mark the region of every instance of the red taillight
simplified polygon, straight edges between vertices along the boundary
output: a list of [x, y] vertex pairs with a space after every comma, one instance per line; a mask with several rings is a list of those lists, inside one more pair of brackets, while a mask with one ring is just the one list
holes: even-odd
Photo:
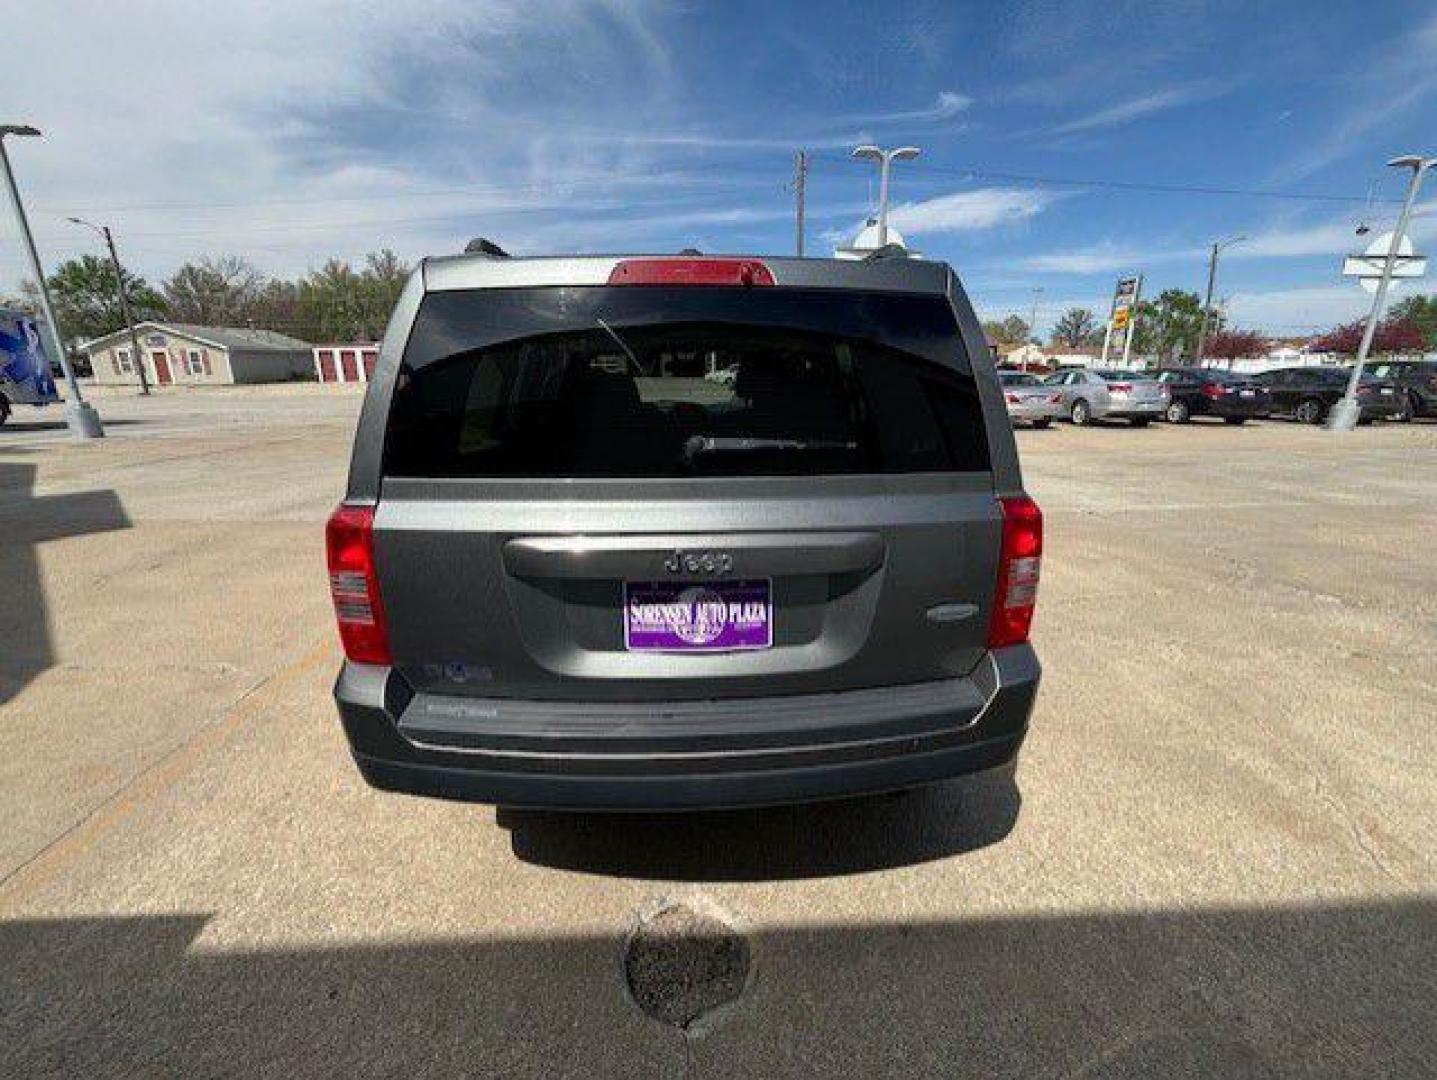
[[1132, 383], [1110, 383], [1109, 388], [1112, 392], [1121, 393], [1130, 393], [1133, 388]]
[[1009, 393], [1005, 395], [1006, 402], [1010, 404], [1021, 404], [1021, 400], [1020, 396], [1014, 393]]
[[1222, 396], [1226, 392], [1224, 387], [1219, 384], [1211, 382], [1205, 382], [1201, 387], [1201, 393], [1205, 396], [1211, 399], [1216, 399]]
[[1043, 537], [1042, 514], [1036, 503], [1026, 496], [1000, 498], [1001, 524], [1001, 544], [996, 592], [989, 625], [988, 648], [999, 648], [1027, 642], [1033, 616], [1039, 579]]
[[753, 259], [679, 257], [675, 258], [632, 259], [622, 261], [616, 265], [608, 280], [608, 285], [697, 285], [720, 286], [774, 286], [776, 282], [770, 269], [761, 261]]
[[1062, 400], [1062, 395], [1058, 393], [1054, 393], [1049, 396], [1048, 400], [1050, 404], [1061, 404]]
[[341, 505], [332, 514], [326, 527], [326, 543], [331, 592], [341, 639], [346, 656], [352, 661], [371, 664], [390, 664], [391, 660], [386, 624], [376, 576], [373, 549], [373, 508]]

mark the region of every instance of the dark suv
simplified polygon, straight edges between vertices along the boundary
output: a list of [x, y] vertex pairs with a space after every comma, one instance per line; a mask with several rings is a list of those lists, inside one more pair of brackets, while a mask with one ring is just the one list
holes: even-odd
[[[1255, 380], [1270, 392], [1272, 414], [1289, 416], [1301, 422], [1316, 424], [1325, 418], [1333, 405], [1344, 396], [1351, 369], [1340, 367], [1306, 366], [1268, 371], [1255, 376]], [[1392, 419], [1401, 412], [1401, 399], [1394, 384], [1365, 372], [1358, 386], [1359, 423], [1369, 423], [1375, 419]]]
[[1403, 360], [1399, 361], [1382, 361], [1368, 366], [1368, 370], [1373, 377], [1393, 382], [1402, 398], [1402, 408], [1396, 419], [1409, 420], [1416, 417], [1437, 417], [1437, 360]]
[[1268, 390], [1250, 376], [1226, 371], [1201, 368], [1171, 368], [1158, 372], [1157, 379], [1169, 387], [1170, 399], [1164, 416], [1171, 423], [1188, 423], [1193, 417], [1208, 416], [1220, 418], [1229, 424], [1239, 425], [1247, 420], [1265, 417], [1271, 410], [1271, 398]]
[[511, 258], [477, 255], [426, 260], [412, 277], [392, 318], [359, 420], [346, 496], [327, 527], [331, 585], [346, 658], [334, 692], [359, 770], [376, 787], [514, 805], [637, 809], [778, 803], [908, 787], [1010, 762], [1022, 742], [1041, 673], [1028, 637], [1039, 573], [1042, 515], [1024, 492], [1001, 390], [974, 314], [952, 271], [941, 263], [895, 258], [865, 261], [692, 257]]

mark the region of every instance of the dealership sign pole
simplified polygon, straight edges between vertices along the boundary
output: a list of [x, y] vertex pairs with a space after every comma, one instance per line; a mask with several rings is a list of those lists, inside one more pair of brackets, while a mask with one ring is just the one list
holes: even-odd
[[[1363, 278], [1363, 286], [1376, 293], [1344, 395], [1333, 407], [1329, 415], [1328, 428], [1333, 431], [1350, 431], [1356, 427], [1361, 414], [1357, 394], [1364, 367], [1393, 277], [1420, 277], [1426, 262], [1414, 254], [1406, 233], [1425, 171], [1437, 163], [1437, 158], [1423, 158], [1419, 156], [1405, 156], [1388, 161], [1388, 166], [1412, 168], [1407, 195], [1395, 230], [1374, 242], [1363, 256], [1349, 257], [1344, 263], [1344, 274]], [[1381, 258], [1380, 271], [1375, 275], [1370, 272], [1376, 268], [1375, 260]], [[1375, 289], [1367, 281], [1375, 276]]]
[[1120, 349], [1125, 364], [1130, 356], [1132, 340], [1132, 326], [1141, 286], [1141, 274], [1118, 280], [1105, 334], [1102, 356], [1102, 362], [1105, 367], [1111, 353]]

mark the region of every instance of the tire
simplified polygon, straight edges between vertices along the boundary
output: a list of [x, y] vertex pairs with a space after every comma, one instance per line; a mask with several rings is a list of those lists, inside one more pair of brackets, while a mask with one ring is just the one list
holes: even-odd
[[1191, 408], [1183, 401], [1171, 401], [1165, 412], [1165, 418], [1170, 422], [1176, 424], [1188, 423], [1191, 419]]
[[8, 419], [11, 413], [10, 405], [6, 396], [0, 393], [0, 425], [3, 425]]
[[1051, 417], [1043, 417], [1033, 420], [1031, 426], [1035, 429], [1045, 429], [1049, 427], [1051, 423]]
[[1245, 417], [1226, 417], [1224, 419], [1227, 424], [1235, 426], [1239, 426], [1245, 423], [1247, 418]]
[[1131, 426], [1135, 428], [1144, 428], [1148, 426], [1150, 422], [1150, 418], [1146, 417], [1132, 417], [1130, 421]]
[[1306, 399], [1299, 403], [1294, 410], [1294, 417], [1297, 421], [1308, 424], [1317, 424], [1321, 422], [1326, 411], [1321, 401], [1317, 399]]
[[1092, 412], [1091, 407], [1084, 399], [1077, 399], [1070, 408], [1070, 421], [1077, 426], [1086, 426], [1092, 422]]

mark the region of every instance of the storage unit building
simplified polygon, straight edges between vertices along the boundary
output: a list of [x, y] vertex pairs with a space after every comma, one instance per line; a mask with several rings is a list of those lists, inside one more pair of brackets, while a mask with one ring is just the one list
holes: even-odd
[[315, 378], [320, 382], [335, 383], [368, 383], [378, 359], [379, 345], [370, 343], [320, 345], [313, 348], [313, 369]]

